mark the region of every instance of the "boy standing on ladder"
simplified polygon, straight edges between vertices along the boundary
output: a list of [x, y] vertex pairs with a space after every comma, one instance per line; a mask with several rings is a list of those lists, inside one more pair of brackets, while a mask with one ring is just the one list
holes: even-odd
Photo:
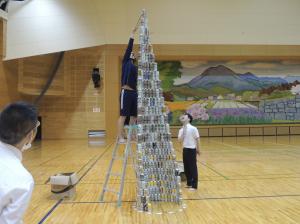
[[124, 123], [126, 119], [126, 117], [130, 116], [130, 124], [134, 124], [136, 122], [137, 112], [137, 67], [134, 63], [136, 60], [135, 56], [132, 50], [133, 50], [134, 35], [137, 29], [137, 24], [132, 31], [127, 48], [122, 61], [122, 70], [121, 83], [120, 106], [120, 116], [118, 122], [118, 139], [119, 143], [126, 143], [126, 141], [123, 132], [124, 127]]

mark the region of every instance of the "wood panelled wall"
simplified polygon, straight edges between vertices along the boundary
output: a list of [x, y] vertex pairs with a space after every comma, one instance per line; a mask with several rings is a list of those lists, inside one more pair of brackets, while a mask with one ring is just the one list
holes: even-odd
[[[154, 45], [154, 51], [157, 60], [229, 60], [273, 60], [278, 59], [295, 60], [300, 61], [300, 46], [296, 46], [254, 45]], [[106, 129], [110, 137], [116, 136], [116, 124], [119, 114], [120, 71], [121, 63], [121, 59], [123, 55], [125, 47], [124, 45], [106, 45], [105, 49], [106, 53], [105, 68], [106, 80], [105, 78], [106, 94], [106, 120], [107, 124]], [[254, 135], [256, 130], [263, 135], [275, 135], [275, 133], [282, 134], [296, 134], [300, 133], [299, 127], [296, 125], [285, 125], [292, 131], [286, 132], [287, 128], [279, 127], [270, 128], [262, 126], [249, 128], [249, 127], [234, 126], [226, 128], [226, 126], [213, 127], [205, 127], [200, 129], [204, 136], [231, 136]], [[175, 137], [178, 130], [175, 126], [172, 130], [173, 137]], [[135, 50], [137, 50], [137, 46], [135, 46]]]
[[[88, 138], [88, 130], [106, 130], [105, 105], [105, 77], [104, 73], [105, 69], [105, 49], [102, 47], [89, 48], [71, 51], [65, 53], [64, 58], [58, 73], [54, 80], [50, 88], [38, 106], [40, 115], [42, 118], [42, 139]], [[57, 54], [50, 54], [9, 61], [0, 61], [0, 111], [6, 104], [21, 100], [25, 100], [30, 102], [34, 101], [47, 81], [49, 73]], [[91, 72], [94, 67], [99, 67], [101, 76], [101, 87], [95, 90], [91, 77]], [[119, 103], [112, 101], [107, 101], [110, 103]], [[115, 74], [114, 77], [119, 77]]]
[[[116, 123], [119, 116], [119, 105], [121, 61], [126, 45], [105, 45], [105, 46], [82, 49], [66, 52], [58, 74], [54, 80], [53, 84], [39, 105], [39, 110], [42, 117], [42, 138], [47, 139], [87, 138], [89, 130], [106, 130], [108, 138], [115, 138], [117, 130]], [[253, 59], [272, 60], [277, 59], [300, 60], [300, 46], [296, 46], [222, 45], [154, 45], [154, 51], [157, 60], [198, 60], [205, 59], [215, 60], [226, 59], [249, 60]], [[21, 59], [17, 61], [0, 62], [0, 107], [9, 102], [24, 99], [33, 101], [47, 81], [49, 71], [57, 54], [45, 55]], [[231, 136], [238, 132], [242, 135], [250, 135], [256, 127], [250, 129], [246, 127], [220, 127], [203, 127], [201, 131], [204, 135], [213, 136]], [[102, 77], [100, 89], [94, 89], [91, 77], [92, 67], [100, 67]], [[288, 129], [293, 131], [288, 133], [298, 133], [298, 128], [285, 128], [276, 129], [278, 133], [286, 134]], [[275, 129], [257, 127], [260, 133], [273, 134]]]
[[0, 65], [0, 112], [2, 107], [11, 102], [16, 101], [21, 99], [21, 97], [19, 93], [17, 88], [18, 80], [18, 61], [16, 60], [9, 61], [5, 62], [2, 60], [5, 56], [5, 46], [6, 40], [5, 36], [6, 28], [6, 20], [0, 19], [0, 58], [1, 56]]
[[105, 130], [105, 109], [104, 98], [105, 88], [103, 84], [99, 89], [95, 89], [91, 77], [92, 70], [95, 66], [100, 68], [100, 72], [103, 77], [105, 63], [104, 61], [105, 57], [103, 56], [104, 52], [101, 47], [96, 47], [73, 51], [66, 52], [63, 61], [63, 75], [59, 74], [57, 82], [55, 79], [54, 86], [55, 87], [59, 86], [59, 81], [63, 82], [64, 84], [59, 91], [64, 92], [64, 96], [46, 96], [41, 102], [39, 109], [42, 119], [42, 132], [43, 138], [52, 139], [79, 138], [88, 138], [88, 130]]
[[[107, 45], [102, 47], [90, 48], [67, 52], [63, 62], [63, 72], [59, 74], [56, 81], [57, 85], [64, 83], [63, 96], [46, 96], [43, 100], [40, 106], [40, 111], [43, 121], [43, 138], [86, 138], [88, 130], [106, 130], [107, 136], [111, 138], [115, 138], [117, 130], [116, 125], [119, 114], [119, 105], [121, 61], [126, 45]], [[300, 60], [300, 46], [237, 46], [213, 45], [209, 46], [181, 45], [155, 45], [154, 50], [158, 60], [193, 60], [208, 59], [212, 60], [229, 59], [248, 60], [254, 59], [270, 60], [279, 59]], [[282, 127], [255, 127], [255, 125], [250, 127], [221, 126], [201, 127], [200, 130], [203, 136], [228, 136], [259, 135], [293, 134], [297, 134], [299, 127], [292, 126], [289, 133]], [[51, 57], [46, 55], [23, 60], [23, 65], [30, 64], [24, 74], [28, 76], [35, 73], [32, 66], [36, 65], [41, 72], [43, 71], [42, 60], [49, 66]], [[103, 76], [102, 83], [103, 85], [99, 91], [94, 90], [90, 75], [92, 68], [98, 64]], [[174, 138], [176, 135], [177, 129], [175, 127], [172, 131]], [[93, 112], [93, 108], [100, 108], [100, 112]], [[48, 94], [54, 94], [50, 90]], [[36, 87], [41, 88], [37, 83]], [[31, 81], [34, 79], [27, 79]]]
[[7, 62], [2, 62], [4, 61], [0, 60], [0, 111], [3, 106], [4, 106], [11, 102], [17, 101], [21, 99], [21, 95], [18, 91], [17, 87], [18, 81], [18, 72], [17, 67], [18, 69], [18, 63], [16, 60]]
[[[19, 92], [26, 94], [33, 95], [39, 95], [45, 86], [51, 72], [56, 61], [60, 54], [48, 54], [42, 56], [30, 57], [22, 59], [19, 59], [18, 72], [19, 81], [18, 84], [18, 88]], [[69, 82], [67, 82], [68, 73], [65, 71], [66, 69], [63, 62], [60, 66], [50, 87], [47, 91], [45, 95], [54, 96], [61, 96], [68, 95], [69, 86]]]
[[[245, 136], [273, 136], [296, 135], [300, 135], [300, 124], [276, 124], [272, 125], [231, 125], [221, 126], [223, 125], [215, 126], [199, 126], [198, 129], [201, 137], [229, 137], [240, 136], [238, 137]], [[176, 126], [171, 126], [171, 133], [173, 138], [177, 138], [179, 130], [182, 127]]]
[[5, 57], [6, 49], [6, 35], [7, 27], [6, 29], [7, 23], [7, 21], [5, 19], [1, 18], [0, 21], [0, 47], [1, 57], [3, 58]]

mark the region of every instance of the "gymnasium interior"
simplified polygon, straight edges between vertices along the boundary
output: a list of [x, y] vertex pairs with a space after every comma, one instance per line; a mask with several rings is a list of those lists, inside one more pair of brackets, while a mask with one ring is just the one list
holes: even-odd
[[[43, 223], [63, 224], [102, 223], [130, 223], [245, 224], [300, 224], [300, 4], [298, 0], [256, 0], [248, 1], [226, 0], [188, 0], [184, 1], [172, 0], [109, 0], [28, 0], [20, 1], [10, 0], [0, 6], [0, 52], [2, 56], [0, 63], [0, 111], [9, 103], [23, 101], [35, 104], [38, 109], [40, 126], [32, 148], [23, 153], [23, 166], [32, 174], [35, 184], [31, 200], [23, 219], [24, 224]], [[200, 155], [197, 159], [198, 175], [198, 188], [195, 192], [185, 188], [184, 175], [181, 180], [182, 208], [173, 212], [165, 212], [163, 207], [157, 212], [141, 212], [136, 209], [137, 193], [137, 180], [135, 168], [136, 143], [128, 144], [132, 151], [128, 156], [123, 182], [118, 176], [110, 178], [108, 184], [115, 189], [123, 186], [120, 202], [117, 195], [112, 192], [105, 192], [104, 200], [100, 200], [117, 140], [117, 122], [120, 115], [120, 101], [122, 60], [132, 28], [136, 25], [143, 10], [147, 12], [149, 35], [160, 77], [172, 143], [176, 154], [176, 160], [180, 165], [183, 160], [181, 143], [177, 139], [179, 130], [182, 126], [178, 117], [186, 111], [194, 115], [193, 124], [200, 133]], [[77, 177], [76, 191], [72, 197], [60, 197], [51, 192], [51, 177], [63, 173], [75, 173]], [[139, 56], [139, 28], [135, 34], [134, 53]], [[121, 171], [124, 164], [118, 162], [111, 172]], [[122, 144], [117, 156], [123, 156], [127, 148]], [[97, 72], [98, 80], [93, 79], [93, 71]]]

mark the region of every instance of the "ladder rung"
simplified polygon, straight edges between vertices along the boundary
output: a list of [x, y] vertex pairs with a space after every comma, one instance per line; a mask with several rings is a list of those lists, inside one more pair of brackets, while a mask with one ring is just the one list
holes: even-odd
[[121, 173], [112, 173], [114, 172], [110, 173], [110, 175], [115, 176], [121, 176]]
[[[121, 155], [118, 154], [119, 144], [118, 139], [114, 147], [112, 155], [112, 158], [110, 162], [108, 171], [107, 171], [105, 180], [103, 188], [100, 197], [100, 201], [104, 202], [103, 198], [104, 199], [105, 192], [110, 192], [116, 194], [118, 197], [118, 206], [120, 206], [124, 187], [124, 182], [125, 172], [128, 160], [129, 157], [133, 157], [130, 151], [131, 143], [130, 145], [128, 141], [129, 141], [130, 137], [129, 137], [126, 144], [127, 144], [125, 148], [124, 155], [119, 156]], [[116, 189], [111, 189], [107, 187], [109, 180], [112, 176], [115, 176], [120, 177], [120, 188], [118, 192]], [[111, 172], [115, 160], [121, 160], [123, 164], [122, 166], [122, 170], [119, 172]], [[131, 132], [131, 128], [129, 128], [129, 135]]]
[[110, 192], [118, 194], [120, 194], [120, 192], [116, 191], [117, 190], [105, 188], [106, 193], [107, 192]]

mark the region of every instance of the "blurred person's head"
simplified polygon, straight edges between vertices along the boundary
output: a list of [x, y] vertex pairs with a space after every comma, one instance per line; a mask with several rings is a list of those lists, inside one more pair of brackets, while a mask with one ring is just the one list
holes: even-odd
[[28, 103], [22, 102], [13, 103], [8, 105], [1, 111], [0, 116], [0, 141], [6, 144], [12, 145], [22, 151], [26, 150], [31, 147], [31, 144], [35, 137], [37, 132], [37, 128], [39, 125], [37, 110], [34, 106]]
[[135, 60], [136, 58], [134, 52], [131, 52], [130, 57], [130, 59]]
[[136, 58], [134, 52], [132, 52], [131, 51], [130, 58], [135, 65], [136, 63]]
[[179, 117], [181, 118], [179, 118], [182, 124], [192, 123], [193, 119], [192, 115], [186, 112]]

